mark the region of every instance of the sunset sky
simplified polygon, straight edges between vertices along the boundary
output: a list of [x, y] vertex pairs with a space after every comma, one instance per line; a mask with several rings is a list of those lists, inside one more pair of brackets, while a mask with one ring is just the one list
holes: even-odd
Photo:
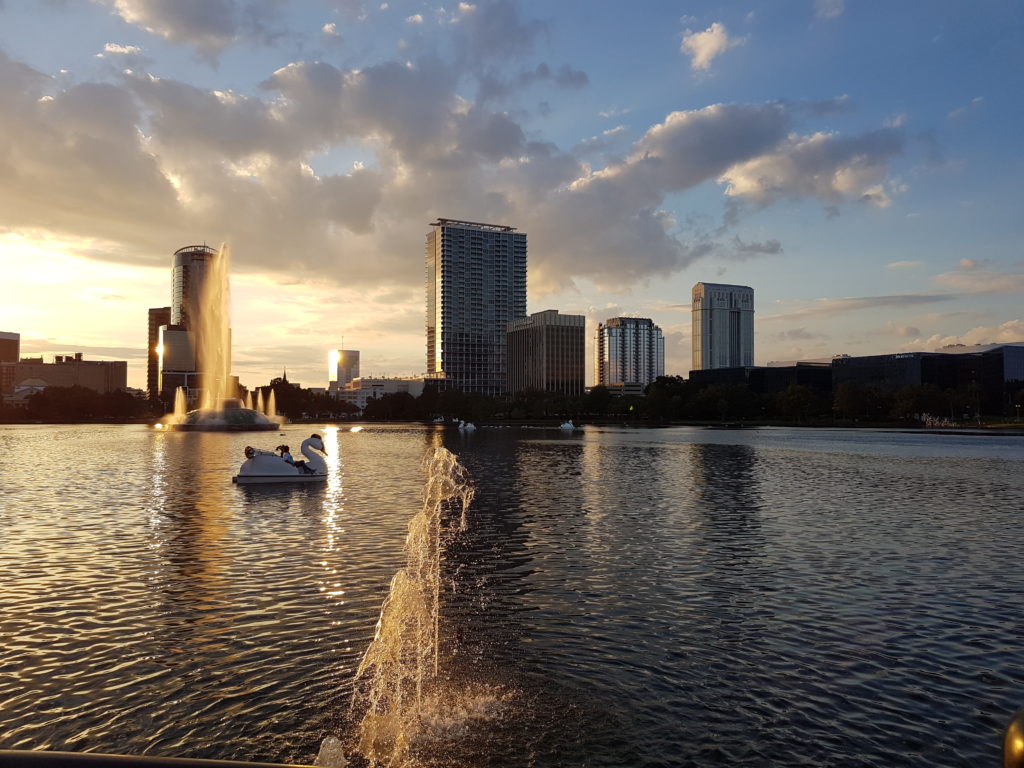
[[361, 349], [363, 374], [412, 375], [424, 370], [424, 236], [438, 216], [513, 225], [529, 235], [529, 312], [552, 308], [588, 316], [588, 347], [595, 322], [617, 315], [652, 317], [666, 332], [666, 372], [686, 375], [690, 359], [690, 289], [698, 281], [742, 283], [755, 288], [756, 362], [928, 349], [955, 342], [1024, 341], [1024, 6], [1017, 0], [882, 2], [787, 0], [769, 3], [566, 0], [453, 3], [341, 0], [0, 0], [0, 330], [21, 333], [23, 355], [83, 351], [88, 359], [129, 359], [129, 385], [144, 387], [147, 308], [170, 304], [172, 251], [190, 243], [230, 244], [235, 372], [251, 387], [282, 371], [306, 386], [325, 386], [328, 348]]

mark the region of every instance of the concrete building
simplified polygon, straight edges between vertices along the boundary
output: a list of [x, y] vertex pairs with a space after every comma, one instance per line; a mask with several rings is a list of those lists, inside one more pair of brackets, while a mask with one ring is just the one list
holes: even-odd
[[439, 218], [426, 238], [426, 287], [427, 377], [443, 380], [443, 388], [490, 395], [504, 394], [507, 386], [507, 329], [510, 322], [526, 316], [527, 296], [527, 237], [513, 227]]
[[386, 394], [408, 393], [413, 397], [419, 397], [423, 392], [425, 381], [421, 378], [401, 378], [367, 377], [353, 379], [346, 388], [338, 389], [335, 393], [335, 397], [346, 402], [353, 404], [361, 410], [365, 408], [368, 400], [382, 397]]
[[556, 310], [547, 310], [514, 320], [508, 325], [507, 342], [508, 366], [508, 391], [513, 394], [529, 389], [558, 393], [570, 396], [581, 396], [584, 391], [585, 361], [585, 317], [581, 315], [562, 315]]
[[160, 394], [161, 346], [160, 334], [162, 326], [170, 326], [171, 307], [163, 307], [159, 308], [149, 308], [148, 313], [147, 356], [147, 385], [146, 389], [148, 397], [156, 397]]
[[605, 386], [616, 384], [639, 384], [645, 387], [654, 382], [657, 377], [664, 375], [664, 340], [662, 331], [651, 319], [641, 318], [616, 317], [599, 324], [596, 334], [595, 369], [595, 384]]
[[754, 290], [746, 286], [697, 282], [692, 289], [692, 370], [750, 367], [754, 366]]
[[24, 382], [34, 386], [68, 387], [79, 386], [104, 393], [127, 389], [127, 361], [85, 361], [81, 352], [73, 355], [57, 355], [52, 363], [45, 363], [42, 358], [22, 358], [17, 365], [16, 374], [16, 385]]
[[0, 394], [8, 395], [12, 393], [15, 385], [16, 367], [20, 358], [20, 334], [11, 332], [0, 332]]
[[331, 351], [330, 358], [332, 364], [329, 373], [329, 383], [328, 390], [333, 391], [346, 388], [353, 380], [360, 377], [360, 352], [356, 350], [349, 350], [339, 349]]

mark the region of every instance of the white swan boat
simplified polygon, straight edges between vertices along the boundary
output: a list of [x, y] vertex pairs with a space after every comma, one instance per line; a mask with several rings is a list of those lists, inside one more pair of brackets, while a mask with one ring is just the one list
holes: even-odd
[[569, 420], [560, 424], [560, 430], [566, 432], [572, 432], [577, 428], [571, 420]]
[[237, 475], [232, 477], [232, 482], [240, 484], [257, 484], [290, 482], [305, 483], [321, 482], [327, 479], [326, 453], [321, 437], [316, 433], [309, 438], [305, 439], [300, 446], [301, 453], [306, 457], [304, 466], [292, 464], [273, 452], [253, 448], [249, 445], [245, 450], [246, 460], [241, 466]]

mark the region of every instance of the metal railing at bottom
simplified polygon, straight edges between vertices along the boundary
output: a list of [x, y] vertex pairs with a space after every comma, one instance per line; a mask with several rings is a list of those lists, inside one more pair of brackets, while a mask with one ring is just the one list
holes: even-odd
[[0, 768], [85, 768], [168, 768], [311, 768], [307, 766], [285, 765], [275, 763], [253, 762], [206, 759], [174, 758], [150, 756], [134, 756], [91, 753], [79, 753], [42, 750], [0, 750]]
[[[71, 768], [178, 768], [315, 768], [311, 766], [288, 765], [273, 763], [160, 757], [145, 757], [91, 753], [80, 753], [45, 751], [0, 750], [0, 768], [55, 768], [67, 766]], [[1020, 709], [1012, 716], [1004, 732], [1003, 747], [1003, 768], [1024, 768], [1024, 709]]]

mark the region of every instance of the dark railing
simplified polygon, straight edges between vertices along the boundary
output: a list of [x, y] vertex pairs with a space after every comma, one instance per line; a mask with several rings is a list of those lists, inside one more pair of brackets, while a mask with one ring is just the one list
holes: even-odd
[[66, 766], [73, 768], [151, 768], [302, 768], [298, 766], [284, 766], [280, 764], [245, 762], [222, 760], [132, 756], [91, 753], [78, 753], [43, 750], [33, 751], [11, 750], [0, 750], [0, 768], [62, 768]]
[[[66, 766], [73, 768], [179, 768], [312, 768], [308, 766], [286, 766], [281, 764], [242, 762], [237, 761], [113, 755], [108, 754], [41, 751], [0, 750], [0, 768], [56, 768]], [[1003, 744], [1003, 768], [1024, 768], [1024, 708], [1014, 713], [1005, 730]]]

